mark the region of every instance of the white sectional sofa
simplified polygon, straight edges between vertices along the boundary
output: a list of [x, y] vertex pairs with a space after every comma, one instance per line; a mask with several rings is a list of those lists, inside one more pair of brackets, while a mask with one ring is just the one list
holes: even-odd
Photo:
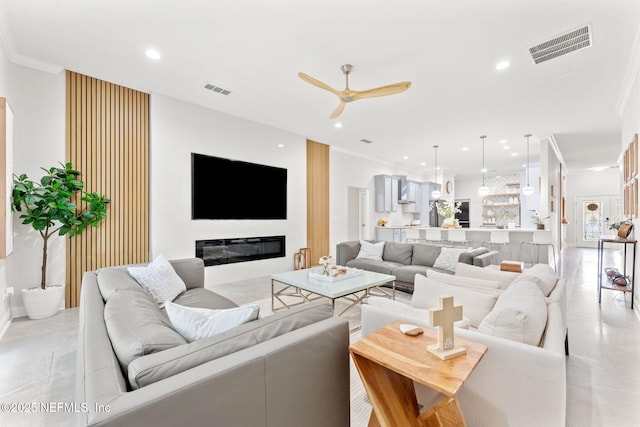
[[[455, 305], [462, 305], [464, 320], [456, 324], [455, 336], [487, 345], [488, 350], [459, 393], [458, 398], [468, 425], [481, 427], [564, 426], [566, 415], [566, 384], [565, 351], [568, 355], [566, 320], [566, 284], [547, 266], [540, 265], [523, 274], [509, 273], [467, 265], [458, 265], [455, 277], [427, 271], [427, 276], [416, 275], [414, 293], [410, 304], [372, 296], [362, 308], [362, 335], [365, 336], [396, 320], [427, 327], [429, 320], [428, 308], [436, 306], [439, 295], [454, 295]], [[433, 392], [420, 385], [416, 385], [419, 402], [424, 404], [434, 397]]]

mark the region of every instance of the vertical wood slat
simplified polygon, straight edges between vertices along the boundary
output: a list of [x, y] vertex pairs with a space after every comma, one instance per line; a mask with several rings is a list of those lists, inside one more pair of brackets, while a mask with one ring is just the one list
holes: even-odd
[[66, 307], [76, 307], [79, 303], [81, 281], [84, 272], [107, 266], [148, 261], [149, 237], [149, 161], [149, 133], [148, 94], [137, 91], [76, 73], [66, 71], [66, 160], [82, 173], [81, 178], [85, 184], [85, 191], [102, 193], [111, 200], [107, 212], [108, 217], [96, 228], [90, 227], [82, 234], [67, 241], [66, 294]]
[[330, 153], [328, 145], [308, 140], [307, 141], [307, 246], [310, 250], [310, 255], [312, 264], [317, 264], [317, 260], [324, 255], [330, 255], [329, 242], [330, 225], [329, 216], [329, 157]]

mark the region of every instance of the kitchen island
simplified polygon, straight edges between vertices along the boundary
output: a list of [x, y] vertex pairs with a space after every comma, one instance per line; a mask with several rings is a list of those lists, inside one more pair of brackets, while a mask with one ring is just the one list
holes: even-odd
[[[499, 230], [508, 232], [511, 249], [511, 256], [508, 256], [506, 250], [501, 251], [501, 259], [507, 259], [529, 261], [529, 253], [527, 249], [531, 246], [525, 246], [524, 258], [520, 258], [520, 246], [521, 242], [532, 242], [534, 233], [539, 233], [543, 231], [535, 229], [529, 229], [518, 228]], [[417, 229], [419, 232], [419, 238], [424, 239], [426, 234], [426, 230], [430, 226], [389, 225], [376, 227], [375, 236], [376, 240], [381, 240], [406, 243], [406, 229]], [[479, 227], [477, 228], [462, 228], [466, 233], [466, 237], [470, 242], [470, 247], [478, 247], [483, 246], [482, 242], [490, 240], [491, 232], [498, 230], [495, 228]], [[539, 257], [539, 262], [548, 262], [551, 258], [550, 254], [541, 247]], [[448, 238], [448, 228], [441, 228], [443, 241]], [[497, 246], [492, 249], [499, 250]], [[535, 249], [534, 251], [534, 260], [535, 258]]]

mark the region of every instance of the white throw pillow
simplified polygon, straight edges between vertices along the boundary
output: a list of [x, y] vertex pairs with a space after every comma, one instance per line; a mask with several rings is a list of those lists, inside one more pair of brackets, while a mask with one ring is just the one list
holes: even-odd
[[521, 281], [528, 281], [536, 283], [546, 298], [551, 293], [555, 286], [558, 279], [557, 275], [553, 268], [547, 264], [535, 264], [529, 269], [528, 269], [513, 281], [512, 286]]
[[366, 259], [378, 261], [382, 261], [382, 257], [384, 249], [385, 242], [371, 243], [366, 241], [360, 240], [360, 250], [356, 258], [359, 259]]
[[500, 289], [500, 283], [497, 281], [488, 280], [452, 275], [431, 270], [427, 270], [427, 277], [440, 282], [453, 285], [463, 286], [480, 289]]
[[498, 281], [500, 284], [500, 289], [506, 289], [521, 273], [494, 270], [490, 268], [475, 266], [464, 263], [459, 263], [456, 268], [455, 276], [477, 278], [485, 280]]
[[177, 332], [190, 342], [213, 336], [258, 318], [260, 307], [255, 304], [228, 309], [215, 310], [185, 306], [167, 301], [165, 304], [165, 310], [172, 324]]
[[458, 261], [461, 254], [469, 251], [469, 248], [460, 248], [442, 247], [439, 255], [436, 259], [433, 266], [435, 268], [441, 269], [453, 272], [455, 272]]
[[439, 296], [454, 296], [454, 305], [462, 305], [463, 309], [463, 316], [469, 319], [471, 326], [477, 328], [484, 318], [493, 308], [500, 292], [496, 291], [479, 291], [469, 288], [441, 283], [420, 274], [416, 274], [414, 284], [414, 292], [410, 304], [412, 307], [425, 309], [435, 308], [439, 307]]
[[186, 290], [186, 285], [177, 274], [167, 259], [162, 255], [158, 255], [147, 267], [128, 267], [129, 274], [152, 295], [154, 301], [162, 307], [165, 301], [173, 301], [178, 295]]
[[538, 346], [546, 327], [547, 317], [547, 305], [542, 292], [535, 283], [522, 281], [507, 288], [498, 299], [493, 309], [485, 318], [478, 327], [479, 332], [533, 345]]

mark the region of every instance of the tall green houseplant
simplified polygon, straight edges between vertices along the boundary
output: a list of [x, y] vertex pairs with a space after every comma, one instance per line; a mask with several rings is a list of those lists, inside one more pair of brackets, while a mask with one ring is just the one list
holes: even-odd
[[[49, 238], [57, 234], [72, 237], [80, 234], [89, 226], [98, 227], [101, 220], [107, 217], [106, 208], [110, 200], [96, 193], [82, 192], [84, 184], [79, 178], [81, 173], [73, 168], [71, 163], [66, 163], [60, 167], [42, 168], [45, 174], [38, 183], [30, 180], [26, 174], [14, 176], [12, 199], [12, 209], [20, 214], [21, 224], [30, 225], [39, 233], [43, 240], [43, 247], [40, 289], [46, 289], [47, 254]], [[82, 195], [80, 200], [86, 203], [85, 209], [80, 209], [73, 201], [79, 191]]]

